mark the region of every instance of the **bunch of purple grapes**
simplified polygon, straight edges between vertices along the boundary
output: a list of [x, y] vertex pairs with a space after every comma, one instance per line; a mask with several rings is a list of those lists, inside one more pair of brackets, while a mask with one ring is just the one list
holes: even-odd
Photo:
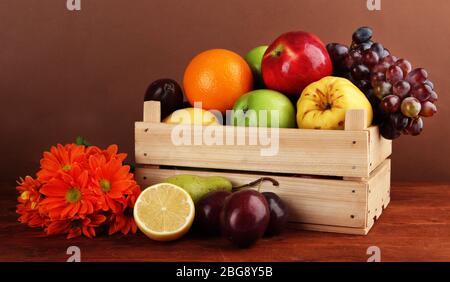
[[372, 105], [374, 113], [374, 124], [380, 125], [380, 131], [383, 137], [391, 140], [397, 138], [402, 134], [417, 136], [423, 131], [423, 117], [432, 117], [437, 111], [435, 103], [438, 97], [434, 89], [434, 84], [429, 80], [427, 71], [422, 68], [414, 69], [408, 60], [400, 59], [393, 55], [380, 43], [372, 41], [373, 30], [368, 27], [360, 27], [353, 34], [351, 47], [336, 43], [327, 44], [327, 49], [333, 62], [333, 71], [335, 76], [347, 78], [359, 88], [367, 97]]

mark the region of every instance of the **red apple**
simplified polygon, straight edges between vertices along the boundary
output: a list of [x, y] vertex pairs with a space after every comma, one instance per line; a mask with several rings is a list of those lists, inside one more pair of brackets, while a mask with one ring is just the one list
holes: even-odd
[[266, 87], [286, 94], [298, 97], [306, 86], [313, 82], [317, 81], [324, 77], [332, 74], [332, 63], [328, 53], [323, 43], [315, 34], [299, 31], [297, 32], [289, 32], [281, 35], [269, 46], [264, 55], [262, 63], [262, 75]]

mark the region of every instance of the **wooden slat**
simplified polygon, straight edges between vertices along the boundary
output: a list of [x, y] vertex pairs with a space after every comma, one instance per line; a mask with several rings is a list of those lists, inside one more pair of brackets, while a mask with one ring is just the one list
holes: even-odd
[[[270, 191], [275, 192], [286, 202], [290, 209], [290, 220], [299, 223], [326, 225], [334, 225], [333, 231], [338, 226], [364, 229], [366, 225], [367, 193], [367, 184], [349, 181], [324, 179], [305, 178], [289, 176], [274, 176], [274, 178], [280, 182], [280, 187], [274, 187], [269, 183], [264, 183], [261, 187], [261, 191]], [[138, 167], [136, 170], [136, 178], [143, 188], [156, 183], [162, 182], [169, 176], [177, 174], [214, 175], [220, 175], [226, 177], [231, 180], [234, 186], [244, 184], [257, 179], [262, 176], [257, 174], [187, 170], [162, 169], [146, 168]]]
[[304, 230], [315, 231], [324, 232], [339, 233], [343, 234], [360, 235], [367, 235], [370, 230], [370, 228], [366, 227], [358, 227], [360, 228], [350, 227], [337, 226], [327, 225], [314, 224], [298, 223], [292, 223], [292, 222], [288, 224], [291, 228]]
[[369, 167], [371, 172], [378, 167], [382, 162], [392, 154], [392, 141], [384, 138], [380, 135], [378, 126], [372, 126], [367, 129], [369, 133]]
[[161, 117], [160, 102], [158, 101], [146, 101], [145, 103], [144, 101], [143, 120], [145, 122], [151, 122], [158, 123], [161, 121]]
[[[218, 169], [226, 169], [319, 175], [334, 176], [369, 177], [369, 131], [310, 130], [302, 129], [279, 129], [279, 140], [278, 153], [273, 156], [261, 156], [261, 149], [269, 149], [269, 146], [257, 145], [249, 145], [249, 140], [258, 140], [258, 134], [254, 128], [233, 127], [229, 126], [195, 127], [187, 132], [200, 138], [200, 145], [194, 145], [194, 136], [190, 139], [193, 145], [176, 145], [172, 142], [171, 135], [175, 127], [182, 128], [181, 126], [158, 123], [136, 122], [135, 127], [135, 155], [137, 164], [168, 165], [190, 167]], [[208, 145], [201, 141], [202, 134], [206, 131], [213, 131], [223, 138], [224, 145]], [[240, 134], [244, 134], [245, 145], [236, 144], [236, 138]], [[226, 138], [230, 138], [230, 133], [235, 135], [233, 145], [226, 145]]]
[[390, 185], [391, 167], [391, 163], [390, 159], [387, 159], [375, 170], [372, 173], [373, 176], [369, 179], [368, 184], [368, 190], [367, 213], [367, 227], [371, 228], [376, 220], [379, 218], [383, 211], [388, 205], [390, 201]]
[[363, 109], [351, 109], [346, 111], [345, 122], [345, 130], [354, 131], [367, 129], [368, 123], [367, 111]]

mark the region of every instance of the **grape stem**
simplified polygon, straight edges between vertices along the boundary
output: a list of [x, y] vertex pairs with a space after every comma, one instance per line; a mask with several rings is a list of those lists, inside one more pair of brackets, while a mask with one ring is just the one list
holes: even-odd
[[258, 179], [249, 183], [242, 185], [233, 187], [232, 190], [235, 191], [240, 190], [246, 188], [250, 188], [255, 186], [258, 185], [258, 192], [260, 192], [261, 184], [265, 181], [271, 182], [273, 186], [279, 186], [279, 182], [276, 180], [272, 178], [268, 177], [262, 177]]

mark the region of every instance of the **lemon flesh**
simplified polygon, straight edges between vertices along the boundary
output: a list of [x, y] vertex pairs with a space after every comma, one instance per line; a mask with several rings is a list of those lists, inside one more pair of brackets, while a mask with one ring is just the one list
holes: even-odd
[[188, 193], [178, 186], [167, 183], [161, 183], [152, 186], [144, 190], [137, 199], [134, 209], [134, 218], [138, 227], [145, 235], [154, 240], [161, 241], [169, 241], [178, 239], [188, 232], [194, 219], [195, 213], [194, 203]]

